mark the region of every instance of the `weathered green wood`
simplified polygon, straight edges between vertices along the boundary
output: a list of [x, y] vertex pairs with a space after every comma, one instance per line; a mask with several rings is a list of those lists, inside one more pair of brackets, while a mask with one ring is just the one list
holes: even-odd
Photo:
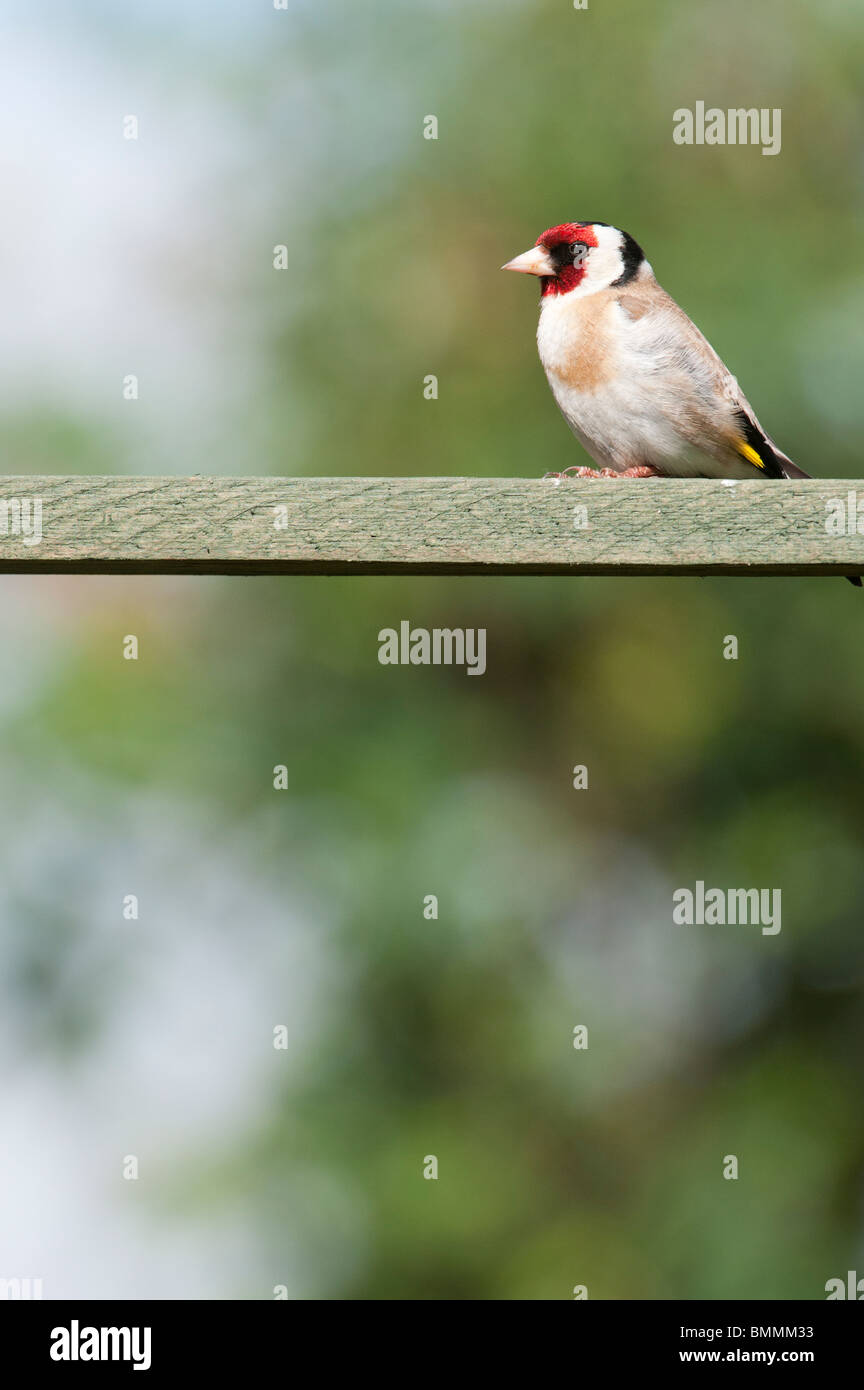
[[[831, 501], [860, 491], [864, 527], [864, 482], [841, 480], [719, 482], [704, 480], [555, 481], [538, 479], [420, 478], [24, 476], [0, 478], [0, 572], [106, 573], [363, 574], [377, 573], [634, 574], [852, 574], [864, 571], [864, 538], [849, 517], [850, 534], [831, 535], [826, 525]], [[42, 540], [30, 545], [15, 530], [15, 503], [42, 499]], [[275, 526], [279, 506], [286, 507], [284, 530]]]

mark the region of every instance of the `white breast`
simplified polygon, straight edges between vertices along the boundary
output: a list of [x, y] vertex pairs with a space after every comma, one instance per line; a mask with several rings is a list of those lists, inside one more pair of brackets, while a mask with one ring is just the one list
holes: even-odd
[[698, 469], [698, 460], [675, 427], [675, 399], [666, 400], [668, 380], [656, 356], [656, 331], [649, 331], [645, 318], [634, 321], [619, 305], [615, 295], [598, 294], [574, 301], [571, 296], [548, 296], [543, 300], [537, 337], [539, 354], [555, 399], [571, 428], [590, 455], [601, 465], [620, 470], [635, 464], [652, 463], [666, 471], [691, 472]]

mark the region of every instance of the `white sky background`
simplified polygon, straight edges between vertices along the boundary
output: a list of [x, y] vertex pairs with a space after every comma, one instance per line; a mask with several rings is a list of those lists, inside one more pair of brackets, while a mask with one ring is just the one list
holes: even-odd
[[[255, 828], [232, 834], [229, 844], [205, 807], [160, 804], [152, 794], [130, 796], [115, 785], [93, 786], [72, 769], [55, 770], [63, 801], [5, 777], [4, 802], [18, 806], [15, 826], [4, 817], [5, 870], [0, 897], [0, 957], [3, 961], [0, 1015], [0, 1090], [3, 1120], [0, 1147], [0, 1278], [42, 1278], [44, 1297], [271, 1297], [274, 1282], [294, 1286], [296, 1251], [286, 1248], [280, 1268], [263, 1268], [256, 1227], [242, 1201], [209, 1197], [198, 1209], [187, 1199], [267, 1125], [287, 1082], [301, 1071], [327, 1021], [327, 932], [292, 891], [289, 858], [281, 881], [262, 874], [254, 852]], [[80, 1011], [96, 1025], [91, 1041], [60, 1055], [54, 1035], [60, 1017]], [[44, 950], [43, 930], [53, 935], [52, 977], [35, 993], [26, 985]], [[123, 921], [121, 903], [130, 890], [140, 895], [139, 921]], [[122, 1159], [131, 1152], [140, 1159], [139, 1181], [123, 1180]], [[288, 1050], [274, 1050], [271, 1031], [277, 1023], [288, 1026]]]
[[[112, 28], [86, 20], [99, 6], [4, 5], [0, 94], [0, 171], [4, 208], [0, 235], [0, 412], [52, 409], [106, 425], [119, 437], [117, 472], [254, 471], [254, 459], [232, 457], [265, 365], [253, 335], [254, 317], [243, 312], [243, 284], [271, 259], [266, 188], [254, 184], [262, 156], [246, 113], [220, 90], [220, 67], [267, 42], [267, 27], [288, 17], [248, 7], [187, 3], [173, 5], [160, 31], [158, 6], [149, 5], [149, 37], [134, 33], [135, 11], [122, 6]], [[280, 149], [280, 206], [291, 183], [291, 150]], [[128, 372], [139, 376], [140, 400], [133, 404], [122, 400], [122, 379]], [[127, 113], [139, 117], [140, 139], [124, 140], [121, 123]], [[207, 81], [209, 64], [218, 77]]]

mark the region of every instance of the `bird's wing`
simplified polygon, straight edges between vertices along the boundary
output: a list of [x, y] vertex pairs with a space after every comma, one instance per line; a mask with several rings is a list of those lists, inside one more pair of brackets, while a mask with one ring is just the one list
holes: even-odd
[[643, 361], [651, 364], [657, 383], [657, 403], [684, 439], [711, 456], [724, 462], [731, 459], [752, 465], [756, 477], [806, 476], [771, 441], [731, 372], [694, 323], [652, 277], [635, 282], [619, 293], [617, 302], [633, 327], [628, 335]]

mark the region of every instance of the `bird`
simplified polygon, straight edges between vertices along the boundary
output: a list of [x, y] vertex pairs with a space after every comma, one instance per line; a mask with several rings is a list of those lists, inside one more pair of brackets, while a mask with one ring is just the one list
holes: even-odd
[[[575, 221], [547, 228], [528, 251], [507, 262], [501, 269], [537, 276], [542, 288], [537, 340], [539, 355], [555, 400], [571, 430], [600, 469], [574, 465], [550, 477], [607, 478], [701, 477], [734, 480], [750, 478], [798, 479], [810, 476], [781, 451], [762, 426], [734, 376], [684, 310], [659, 284], [640, 244], [627, 232], [601, 221]], [[849, 575], [851, 582], [861, 587], [861, 578]]]

